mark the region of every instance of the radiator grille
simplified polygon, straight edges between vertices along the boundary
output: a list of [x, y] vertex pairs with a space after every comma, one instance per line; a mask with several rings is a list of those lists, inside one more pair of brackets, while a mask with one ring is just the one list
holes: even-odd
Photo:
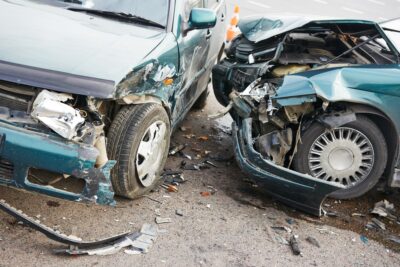
[[11, 110], [15, 110], [28, 112], [33, 102], [33, 99], [36, 93], [32, 87], [1, 81], [0, 82], [0, 106], [9, 108]]

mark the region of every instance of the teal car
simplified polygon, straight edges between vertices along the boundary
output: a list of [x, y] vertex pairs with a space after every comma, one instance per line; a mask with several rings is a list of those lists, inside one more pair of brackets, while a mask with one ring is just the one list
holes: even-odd
[[227, 58], [213, 68], [213, 85], [215, 94], [220, 103], [226, 106], [234, 120], [233, 131], [236, 158], [240, 167], [270, 194], [289, 205], [316, 215], [322, 215], [321, 203], [328, 196], [339, 199], [357, 198], [372, 189], [382, 177], [390, 187], [400, 187], [399, 139], [400, 135], [400, 56], [400, 20], [393, 20], [379, 24], [371, 21], [344, 19], [332, 19], [286, 16], [260, 16], [242, 20], [239, 26], [241, 33], [230, 45], [227, 51]]
[[[0, 2], [0, 184], [76, 201], [90, 201], [102, 204], [115, 204], [114, 194], [133, 199], [147, 193], [158, 184], [168, 153], [171, 133], [192, 107], [201, 108], [206, 102], [212, 66], [219, 60], [224, 47], [225, 19], [226, 8], [224, 0], [64, 0], [10, 0]], [[82, 186], [73, 190], [65, 190], [62, 184], [64, 179], [75, 179], [83, 181]]]

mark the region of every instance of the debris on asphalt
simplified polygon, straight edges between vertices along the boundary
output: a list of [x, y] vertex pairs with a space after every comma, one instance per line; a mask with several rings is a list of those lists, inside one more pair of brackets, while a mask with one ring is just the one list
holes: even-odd
[[174, 176], [181, 175], [183, 172], [180, 170], [165, 170], [162, 174], [161, 176], [163, 177]]
[[158, 229], [156, 225], [148, 224], [144, 224], [139, 232], [134, 233], [125, 236], [110, 243], [109, 245], [105, 246], [90, 248], [79, 248], [75, 246], [70, 246], [66, 249], [58, 249], [54, 250], [55, 253], [60, 254], [65, 254], [74, 256], [83, 255], [95, 255], [100, 256], [111, 255], [116, 253], [120, 251], [121, 249], [126, 248], [125, 253], [130, 254], [138, 254], [147, 253], [156, 239], [158, 234]]
[[332, 217], [338, 217], [338, 216], [337, 212], [333, 211], [324, 211], [325, 216]]
[[169, 193], [170, 192], [178, 192], [178, 189], [176, 185], [169, 185], [167, 189]]
[[178, 190], [177, 186], [173, 185], [169, 184], [171, 185], [167, 185], [164, 184], [160, 186], [164, 188], [169, 192], [178, 192]]
[[217, 192], [219, 191], [214, 187], [210, 185], [207, 185], [207, 188], [211, 189], [210, 190], [211, 195], [213, 195]]
[[185, 137], [187, 139], [191, 139], [197, 136], [194, 134], [186, 134], [182, 136]]
[[177, 153], [179, 154], [179, 155], [190, 160], [192, 160], [192, 157], [189, 155], [181, 151]]
[[336, 235], [338, 234], [326, 228], [316, 228], [316, 230], [318, 230], [322, 235], [323, 233], [326, 234]]
[[178, 209], [175, 211], [176, 215], [181, 216], [183, 216], [183, 211], [180, 209]]
[[319, 248], [320, 248], [320, 245], [318, 241], [314, 237], [308, 236], [306, 239], [306, 241], [315, 246]]
[[208, 141], [209, 139], [209, 137], [207, 136], [202, 136], [198, 137], [198, 140], [203, 141]]
[[368, 244], [368, 240], [369, 241], [367, 237], [363, 235], [360, 235], [360, 239], [364, 244]]
[[398, 244], [400, 244], [400, 236], [397, 236], [393, 235], [388, 238], [387, 239]]
[[181, 184], [186, 182], [186, 181], [182, 173], [182, 171], [169, 171], [164, 173], [162, 177], [163, 179], [163, 184], [160, 186], [165, 189], [169, 192], [178, 192], [179, 190], [179, 188], [178, 188]]
[[162, 202], [147, 195], [145, 195], [143, 196], [157, 203], [162, 204], [164, 203]]
[[387, 200], [383, 200], [376, 203], [375, 204], [373, 209], [371, 212], [371, 214], [373, 214], [377, 215], [381, 217], [386, 217], [391, 220], [395, 220], [397, 219], [395, 215], [393, 215], [393, 213], [395, 210], [394, 205], [388, 201]]
[[200, 163], [194, 164], [188, 164], [184, 161], [181, 162], [180, 167], [181, 169], [188, 170], [192, 170], [199, 171], [205, 169], [210, 169], [210, 166], [217, 168], [217, 165], [212, 162], [208, 160], [206, 160]]
[[366, 215], [361, 213], [352, 213], [351, 216], [354, 217], [366, 217]]
[[291, 225], [297, 222], [293, 219], [291, 218], [286, 218], [286, 222], [290, 225]]
[[200, 195], [204, 197], [207, 197], [211, 195], [212, 194], [208, 191], [204, 191], [199, 193], [201, 194]]
[[154, 211], [156, 216], [161, 216], [161, 212], [159, 208], [156, 208]]
[[386, 230], [386, 228], [385, 224], [376, 218], [372, 218], [370, 222], [367, 223], [366, 227], [370, 229], [373, 228], [384, 230]]
[[210, 168], [207, 163], [203, 162], [202, 163], [194, 164], [189, 164], [189, 165], [185, 163], [186, 164], [182, 164], [181, 162], [181, 168], [185, 170], [192, 170], [199, 171], [205, 169], [210, 169]]
[[294, 255], [300, 255], [301, 253], [298, 242], [298, 237], [296, 235], [292, 235], [290, 238], [289, 243], [290, 246]]
[[286, 226], [272, 226], [270, 227], [274, 230], [285, 231], [289, 233], [293, 232], [292, 231], [292, 229]]
[[172, 221], [172, 219], [171, 218], [167, 218], [166, 216], [166, 218], [158, 216], [155, 218], [155, 222], [158, 224], [159, 224], [171, 223]]
[[219, 162], [227, 162], [234, 161], [234, 156], [232, 155], [227, 157], [225, 156], [216, 155], [214, 156], [210, 155], [209, 157], [208, 155], [208, 158], [214, 161]]
[[276, 241], [280, 243], [281, 244], [285, 245], [289, 245], [289, 243], [286, 239], [279, 235], [276, 235], [275, 237]]
[[179, 185], [186, 182], [187, 181], [182, 174], [176, 174], [174, 175], [164, 176], [164, 183], [172, 184], [175, 185]]
[[181, 126], [179, 127], [180, 131], [185, 132], [189, 129], [188, 128], [184, 126]]
[[216, 168], [217, 168], [217, 165], [216, 165], [212, 162], [208, 160], [206, 160], [202, 163], [207, 164]]
[[184, 149], [185, 149], [186, 146], [181, 144], [176, 146], [175, 146], [170, 149], [169, 154], [169, 155], [173, 156], [176, 155], [176, 154]]
[[56, 201], [54, 201], [50, 200], [46, 202], [47, 206], [52, 207], [59, 207], [60, 205], [60, 203]]

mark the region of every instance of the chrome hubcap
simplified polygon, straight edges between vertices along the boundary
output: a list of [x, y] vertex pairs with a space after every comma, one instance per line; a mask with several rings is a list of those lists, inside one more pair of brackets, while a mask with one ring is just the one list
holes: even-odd
[[351, 128], [341, 127], [321, 134], [313, 143], [308, 156], [308, 163], [312, 176], [325, 180], [339, 183], [347, 187], [351, 187], [367, 178], [374, 164], [374, 149], [369, 139], [363, 133]]
[[161, 121], [156, 121], [148, 127], [139, 145], [135, 161], [137, 173], [139, 178], [140, 183], [145, 187], [151, 186], [156, 178], [156, 172], [159, 168], [166, 148], [166, 138], [167, 128], [165, 123]]

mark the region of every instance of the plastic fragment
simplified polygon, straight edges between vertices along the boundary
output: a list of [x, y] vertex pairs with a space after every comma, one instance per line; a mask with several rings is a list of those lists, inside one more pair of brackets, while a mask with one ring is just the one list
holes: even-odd
[[368, 244], [368, 240], [369, 241], [367, 237], [363, 235], [360, 235], [360, 239], [364, 244]]
[[320, 244], [319, 243], [314, 237], [308, 236], [306, 239], [306, 241], [315, 246], [319, 248], [320, 248]]
[[161, 224], [170, 223], [172, 222], [171, 218], [165, 218], [157, 216], [155, 220], [157, 224]]
[[300, 255], [301, 253], [298, 242], [297, 237], [294, 235], [292, 235], [289, 241], [289, 244], [291, 248], [294, 255]]

